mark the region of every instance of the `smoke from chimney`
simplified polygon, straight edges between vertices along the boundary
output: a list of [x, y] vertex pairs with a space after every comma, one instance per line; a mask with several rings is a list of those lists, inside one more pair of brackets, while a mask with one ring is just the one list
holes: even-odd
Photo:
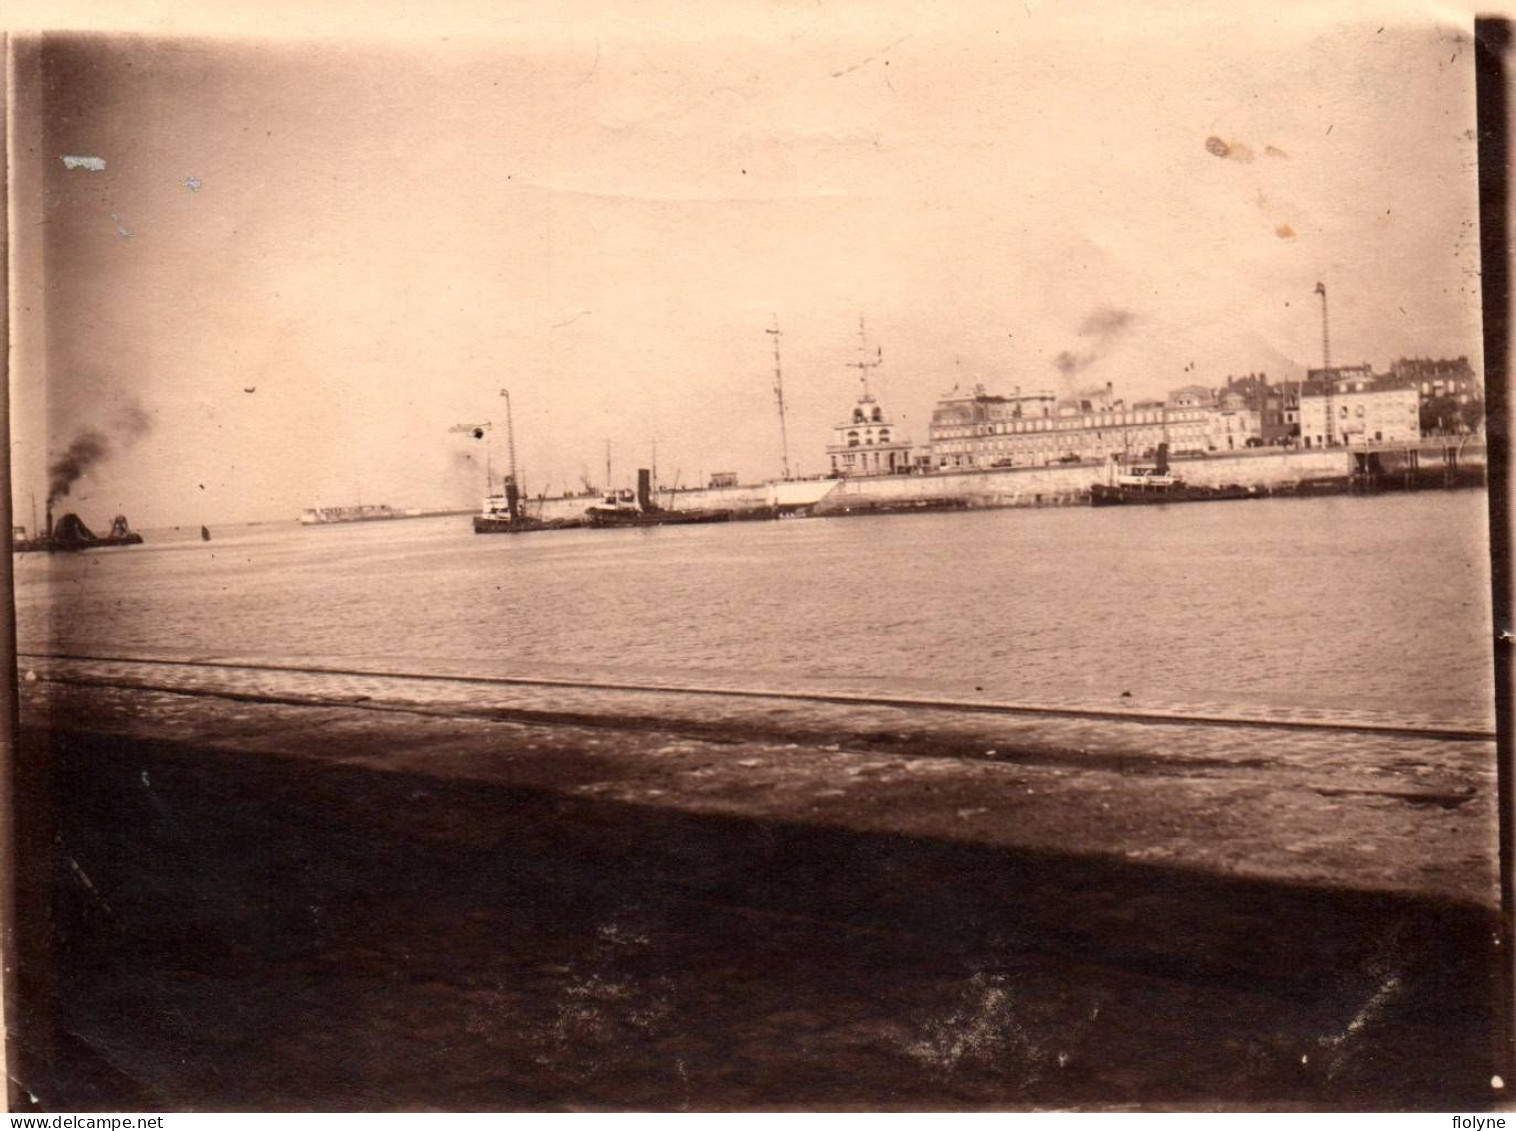
[[90, 427], [78, 433], [63, 452], [49, 464], [48, 507], [70, 494], [73, 485], [96, 465], [109, 458], [115, 450], [129, 448], [151, 431], [152, 421], [145, 409], [136, 400], [128, 400], [108, 426], [108, 432]]
[[108, 457], [111, 450], [108, 440], [102, 433], [89, 429], [77, 435], [60, 456], [49, 465], [49, 486], [46, 504], [50, 507], [61, 498], [69, 495], [72, 487], [91, 467]]
[[1079, 338], [1088, 339], [1088, 345], [1079, 349], [1062, 351], [1053, 359], [1066, 384], [1072, 385], [1076, 375], [1105, 356], [1126, 333], [1138, 317], [1133, 312], [1111, 307], [1102, 307], [1095, 310], [1085, 318], [1078, 330]]

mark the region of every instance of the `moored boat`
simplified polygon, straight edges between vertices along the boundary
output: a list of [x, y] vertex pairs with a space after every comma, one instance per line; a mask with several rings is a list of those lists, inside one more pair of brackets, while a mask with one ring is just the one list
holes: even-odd
[[629, 490], [607, 491], [601, 502], [587, 508], [585, 514], [591, 526], [598, 528], [621, 527], [637, 527], [722, 522], [732, 521], [735, 512], [728, 509], [679, 510], [661, 507], [652, 500], [650, 471], [644, 468], [638, 470], [638, 486], [635, 493]]
[[585, 525], [581, 519], [545, 519], [528, 515], [524, 508], [519, 489], [513, 479], [507, 477], [503, 493], [486, 496], [482, 511], [473, 517], [472, 523], [475, 534], [508, 533], [522, 533], [535, 531], [572, 528]]
[[1156, 462], [1152, 466], [1138, 465], [1117, 476], [1108, 484], [1093, 484], [1090, 489], [1091, 506], [1138, 505], [1154, 505], [1262, 497], [1256, 489], [1233, 485], [1214, 487], [1191, 485], [1171, 473], [1168, 461], [1168, 447], [1167, 443], [1159, 445]]

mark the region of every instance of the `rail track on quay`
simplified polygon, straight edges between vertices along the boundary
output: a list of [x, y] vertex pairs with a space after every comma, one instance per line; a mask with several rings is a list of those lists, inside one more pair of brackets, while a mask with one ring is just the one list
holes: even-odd
[[[94, 655], [21, 651], [17, 659], [24, 678], [41, 678], [52, 682], [298, 705], [332, 705], [371, 710], [423, 709], [372, 697], [315, 692], [278, 694], [216, 684], [234, 675], [375, 681], [392, 686], [410, 683], [452, 688], [536, 689], [581, 693], [618, 693], [863, 708], [962, 712], [1003, 717], [1036, 717], [1147, 725], [1193, 725], [1285, 731], [1335, 732], [1460, 742], [1491, 742], [1496, 736], [1493, 725], [1465, 718], [1387, 716], [1381, 713], [1348, 709], [1332, 712], [1274, 706], [1260, 708], [1167, 700], [1150, 707], [1105, 707], [1073, 700], [1009, 701], [998, 698], [969, 698], [680, 683], [417, 671], [397, 671], [327, 665], [155, 656]], [[427, 703], [424, 713], [468, 715], [467, 703]], [[142, 670], [180, 673], [192, 679], [171, 679], [141, 674]], [[557, 712], [520, 712], [542, 722], [561, 715]], [[35, 663], [65, 667], [36, 672]], [[206, 682], [193, 682], [195, 673]], [[499, 717], [499, 708], [486, 713]]]

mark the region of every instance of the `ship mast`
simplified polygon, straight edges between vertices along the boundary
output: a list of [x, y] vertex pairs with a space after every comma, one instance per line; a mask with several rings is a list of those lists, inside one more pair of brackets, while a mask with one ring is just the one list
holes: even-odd
[[788, 481], [791, 475], [789, 461], [785, 409], [780, 358], [780, 341], [781, 333], [775, 313], [773, 327], [764, 331], [773, 336], [774, 354], [774, 390], [778, 411], [781, 433], [783, 478]]
[[867, 376], [868, 370], [882, 365], [882, 347], [876, 347], [874, 360], [869, 360], [867, 346], [866, 332], [864, 318], [860, 315], [859, 322], [860, 346], [860, 358], [857, 362], [849, 363], [850, 367], [859, 369], [863, 392], [862, 401], [867, 401], [872, 399]]

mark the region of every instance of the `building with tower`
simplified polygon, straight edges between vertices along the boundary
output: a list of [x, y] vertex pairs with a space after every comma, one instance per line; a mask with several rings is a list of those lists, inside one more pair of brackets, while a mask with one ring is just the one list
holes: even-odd
[[868, 354], [864, 325], [860, 318], [860, 360], [849, 365], [860, 372], [860, 392], [849, 419], [834, 426], [834, 440], [827, 448], [831, 476], [837, 477], [900, 474], [908, 473], [911, 467], [911, 443], [871, 391], [868, 373], [882, 364], [882, 350], [877, 348], [872, 359]]

